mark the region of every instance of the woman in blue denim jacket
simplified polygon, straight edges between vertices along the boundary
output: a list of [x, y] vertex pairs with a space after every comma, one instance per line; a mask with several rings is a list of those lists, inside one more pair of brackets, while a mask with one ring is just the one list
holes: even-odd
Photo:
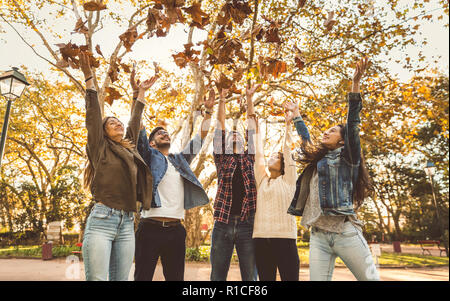
[[310, 267], [310, 281], [331, 281], [336, 258], [340, 257], [358, 280], [379, 280], [379, 276], [367, 243], [362, 234], [362, 223], [357, 219], [355, 211], [359, 208], [371, 187], [369, 176], [361, 152], [359, 133], [360, 118], [359, 113], [362, 108], [360, 89], [360, 80], [368, 65], [368, 59], [364, 58], [357, 64], [353, 79], [352, 91], [348, 96], [349, 107], [346, 125], [333, 126], [325, 132], [319, 145], [312, 145], [308, 130], [299, 113], [298, 105], [287, 103], [284, 107], [295, 114], [294, 123], [298, 133], [302, 139], [301, 152], [301, 162], [308, 164], [297, 180], [295, 194], [287, 213], [302, 217], [301, 223], [304, 227], [311, 228], [310, 251], [309, 261]]

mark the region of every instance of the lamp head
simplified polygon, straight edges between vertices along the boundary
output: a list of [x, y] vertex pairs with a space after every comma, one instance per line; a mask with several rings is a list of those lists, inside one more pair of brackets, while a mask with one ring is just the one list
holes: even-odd
[[12, 100], [20, 97], [22, 94], [26, 86], [30, 85], [23, 74], [19, 72], [17, 67], [13, 67], [12, 70], [7, 71], [0, 75], [0, 91], [1, 95], [7, 98]]

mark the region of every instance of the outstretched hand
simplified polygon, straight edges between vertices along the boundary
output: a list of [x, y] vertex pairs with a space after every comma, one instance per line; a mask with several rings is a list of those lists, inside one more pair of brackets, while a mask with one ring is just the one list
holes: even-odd
[[289, 123], [296, 117], [300, 116], [298, 104], [291, 102], [285, 102], [284, 105], [286, 122]]
[[225, 100], [229, 92], [229, 89], [222, 89], [220, 92], [220, 100], [223, 101]]
[[139, 84], [139, 90], [147, 91], [150, 87], [154, 85], [154, 84], [157, 80], [160, 77], [158, 76], [153, 76], [151, 78], [140, 83]]
[[286, 110], [285, 111], [285, 120], [287, 124], [290, 124], [294, 118], [294, 115], [292, 111]]
[[213, 88], [211, 88], [209, 92], [209, 96], [206, 100], [206, 96], [204, 100], [204, 105], [207, 110], [210, 111], [211, 111], [214, 106], [215, 100], [215, 92]]
[[368, 66], [368, 57], [364, 57], [358, 62], [357, 62], [355, 70], [353, 76], [353, 82], [355, 83], [359, 83], [366, 70]]
[[86, 79], [91, 76], [92, 76], [92, 73], [88, 55], [84, 52], [81, 52], [79, 53], [80, 67]]

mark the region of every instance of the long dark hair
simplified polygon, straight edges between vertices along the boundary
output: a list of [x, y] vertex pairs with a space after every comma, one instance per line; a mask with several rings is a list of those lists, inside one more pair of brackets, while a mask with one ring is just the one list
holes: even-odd
[[[83, 183], [84, 188], [88, 190], [94, 178], [95, 171], [91, 161], [88, 154], [88, 158], [86, 161], [84, 170]], [[135, 147], [133, 143], [128, 139], [122, 139], [119, 143], [121, 146], [127, 149], [132, 149]], [[107, 117], [106, 117], [102, 120], [103, 130], [104, 136], [107, 137], [106, 130], [106, 125], [107, 121], [111, 118], [118, 118], [111, 116]]]
[[[365, 159], [362, 150], [360, 150], [361, 154], [360, 164], [359, 165], [358, 176], [356, 184], [353, 190], [353, 203], [355, 210], [359, 209], [362, 205], [366, 197], [368, 197], [373, 190], [373, 186], [365, 163]], [[327, 154], [329, 150], [326, 146], [321, 143], [317, 144], [303, 142], [300, 148], [301, 152], [300, 157], [298, 161], [308, 165], [312, 164], [316, 165]], [[345, 140], [346, 133], [344, 125], [340, 124], [338, 126], [340, 131], [341, 137]]]

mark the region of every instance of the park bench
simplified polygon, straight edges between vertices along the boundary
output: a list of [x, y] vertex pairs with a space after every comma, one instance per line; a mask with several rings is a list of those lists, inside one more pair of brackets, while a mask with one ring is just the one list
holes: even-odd
[[442, 248], [440, 245], [440, 241], [434, 240], [423, 240], [417, 242], [421, 245], [423, 255], [425, 255], [425, 252], [428, 252], [430, 256], [431, 254], [430, 250], [435, 249], [436, 249], [435, 246], [437, 246], [437, 247], [440, 252], [440, 257], [443, 251], [444, 252], [445, 252], [445, 248]]

